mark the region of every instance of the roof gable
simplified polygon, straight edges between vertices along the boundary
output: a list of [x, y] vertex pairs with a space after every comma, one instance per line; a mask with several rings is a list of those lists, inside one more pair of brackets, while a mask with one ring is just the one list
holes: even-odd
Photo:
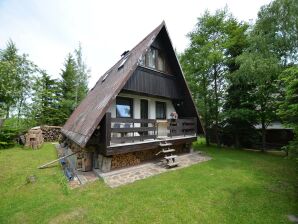
[[[165, 22], [163, 22], [156, 28], [131, 50], [128, 55], [123, 57], [98, 80], [94, 87], [90, 90], [85, 98], [75, 110], [62, 128], [62, 133], [67, 137], [82, 147], [85, 147], [88, 141], [91, 137], [94, 131], [100, 122], [114, 100], [138, 66], [140, 57], [145, 54], [147, 50], [152, 44], [161, 31], [165, 32], [168, 37]], [[171, 44], [171, 51], [175, 52]], [[177, 67], [179, 63], [176, 57]], [[179, 66], [182, 75], [182, 71]], [[186, 86], [186, 82], [183, 77]]]

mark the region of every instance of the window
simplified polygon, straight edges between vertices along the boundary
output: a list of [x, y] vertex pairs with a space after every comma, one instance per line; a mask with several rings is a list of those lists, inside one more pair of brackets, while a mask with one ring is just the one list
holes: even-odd
[[165, 67], [165, 59], [162, 53], [161, 55], [161, 52], [159, 52], [157, 60], [157, 69], [161, 71], [165, 71], [166, 70]]
[[108, 72], [103, 76], [102, 83], [105, 81], [109, 74], [109, 72]]
[[124, 65], [128, 58], [129, 54], [127, 54], [127, 56], [126, 54], [122, 60], [121, 64], [118, 66], [118, 70], [120, 70]]
[[166, 70], [166, 66], [164, 54], [163, 55], [162, 51], [156, 48], [150, 47], [146, 54], [139, 59], [139, 65], [144, 66], [155, 69], [165, 72]]
[[151, 48], [150, 48], [147, 53], [146, 58], [147, 63], [146, 63], [148, 67], [156, 69], [154, 68], [158, 67], [156, 65], [157, 52], [157, 49]]
[[132, 118], [133, 116], [133, 99], [130, 98], [118, 97], [116, 99], [116, 117], [119, 118]]
[[166, 119], [166, 103], [164, 102], [156, 102], [156, 119]]

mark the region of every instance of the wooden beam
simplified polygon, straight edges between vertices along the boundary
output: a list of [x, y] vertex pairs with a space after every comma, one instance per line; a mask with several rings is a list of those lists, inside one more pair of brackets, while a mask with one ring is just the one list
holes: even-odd
[[[127, 144], [116, 146], [111, 146], [106, 149], [106, 156], [121, 154], [127, 153], [130, 152], [140, 151], [152, 149], [157, 148], [159, 147], [160, 141], [153, 141], [155, 142], [151, 142], [145, 143], [146, 142], [141, 142], [138, 144]], [[196, 141], [197, 137], [191, 137], [189, 138], [171, 139], [167, 139], [167, 142], [171, 142], [174, 145], [189, 143]]]
[[45, 168], [50, 165], [61, 160], [71, 156], [79, 152], [75, 152], [75, 153], [70, 154], [59, 158], [50, 162], [40, 166], [39, 168], [38, 166], [38, 169], [42, 169]]

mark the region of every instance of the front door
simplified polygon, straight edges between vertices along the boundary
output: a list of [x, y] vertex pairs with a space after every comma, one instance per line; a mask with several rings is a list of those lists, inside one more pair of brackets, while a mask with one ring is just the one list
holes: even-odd
[[[141, 104], [140, 113], [141, 113], [140, 115], [141, 119], [148, 119], [148, 100], [141, 99]], [[141, 127], [148, 127], [148, 123], [141, 123]], [[146, 130], [145, 132], [141, 132], [140, 135], [148, 135], [148, 133]]]

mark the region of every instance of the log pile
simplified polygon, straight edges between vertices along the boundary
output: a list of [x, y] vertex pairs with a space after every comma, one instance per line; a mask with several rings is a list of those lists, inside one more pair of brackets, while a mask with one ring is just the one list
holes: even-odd
[[111, 169], [119, 168], [123, 167], [132, 166], [140, 164], [140, 159], [132, 153], [125, 153], [127, 154], [114, 155], [112, 159], [111, 165]]
[[42, 129], [41, 131], [40, 127], [35, 127], [31, 129], [30, 129], [26, 135], [25, 136], [25, 146], [27, 147], [31, 147], [33, 149], [37, 149], [42, 146], [42, 145], [44, 141], [42, 133]]
[[59, 140], [61, 133], [61, 127], [59, 126], [42, 126], [41, 128], [44, 139], [44, 141], [49, 142], [55, 142]]
[[134, 152], [135, 156], [136, 156], [140, 159], [141, 163], [142, 161], [146, 161], [150, 160], [155, 159], [157, 158], [156, 153], [157, 153], [161, 150], [158, 148], [157, 149], [153, 149], [141, 151]]

